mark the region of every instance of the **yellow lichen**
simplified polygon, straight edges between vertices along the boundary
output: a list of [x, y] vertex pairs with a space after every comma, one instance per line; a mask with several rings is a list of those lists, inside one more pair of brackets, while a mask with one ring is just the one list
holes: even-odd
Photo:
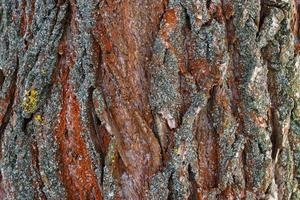
[[179, 148], [174, 148], [173, 152], [174, 150], [174, 154], [178, 155], [179, 153]]
[[34, 112], [37, 106], [37, 99], [38, 93], [36, 89], [29, 89], [31, 90], [26, 91], [28, 90], [25, 91], [25, 96], [22, 104], [24, 111], [29, 112], [27, 113], [31, 113]]
[[42, 121], [44, 121], [42, 116], [38, 114], [34, 116], [34, 118], [37, 122], [42, 123], [44, 122]]
[[110, 157], [110, 161], [113, 163], [115, 160], [115, 153], [112, 153]]

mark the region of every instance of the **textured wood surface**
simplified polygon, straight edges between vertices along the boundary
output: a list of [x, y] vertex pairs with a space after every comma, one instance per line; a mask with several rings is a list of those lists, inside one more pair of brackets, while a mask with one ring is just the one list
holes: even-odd
[[0, 170], [0, 199], [15, 200], [34, 200], [38, 199], [61, 200], [98, 200], [102, 199], [155, 200], [185, 199], [212, 200], [279, 200], [300, 200], [300, 83], [299, 0], [0, 0]]

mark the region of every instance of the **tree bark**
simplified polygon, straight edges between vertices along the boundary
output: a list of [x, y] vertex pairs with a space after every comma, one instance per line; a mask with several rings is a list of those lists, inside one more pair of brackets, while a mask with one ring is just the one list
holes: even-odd
[[298, 24], [300, 0], [0, 0], [0, 138], [1, 152], [0, 199], [17, 200], [45, 199], [54, 200], [144, 199], [157, 200], [182, 199], [217, 200], [259, 199], [274, 200], [300, 199], [300, 50]]

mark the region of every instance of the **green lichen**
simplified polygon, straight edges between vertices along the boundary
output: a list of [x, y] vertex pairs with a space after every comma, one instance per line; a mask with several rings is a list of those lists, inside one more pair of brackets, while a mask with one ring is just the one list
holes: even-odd
[[25, 92], [25, 96], [23, 101], [22, 106], [25, 112], [30, 113], [34, 112], [37, 107], [38, 98], [38, 94], [37, 90], [33, 88], [34, 89], [26, 90]]

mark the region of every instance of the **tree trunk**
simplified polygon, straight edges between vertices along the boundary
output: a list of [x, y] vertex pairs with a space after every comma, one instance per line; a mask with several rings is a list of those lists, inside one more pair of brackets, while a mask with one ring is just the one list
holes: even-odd
[[298, 30], [298, 0], [0, 0], [0, 138], [1, 152], [0, 199], [16, 200], [33, 200], [38, 199], [61, 200], [124, 199], [135, 200], [146, 199], [157, 200], [182, 199], [219, 200], [258, 199], [275, 200], [300, 199], [300, 124], [300, 50]]

